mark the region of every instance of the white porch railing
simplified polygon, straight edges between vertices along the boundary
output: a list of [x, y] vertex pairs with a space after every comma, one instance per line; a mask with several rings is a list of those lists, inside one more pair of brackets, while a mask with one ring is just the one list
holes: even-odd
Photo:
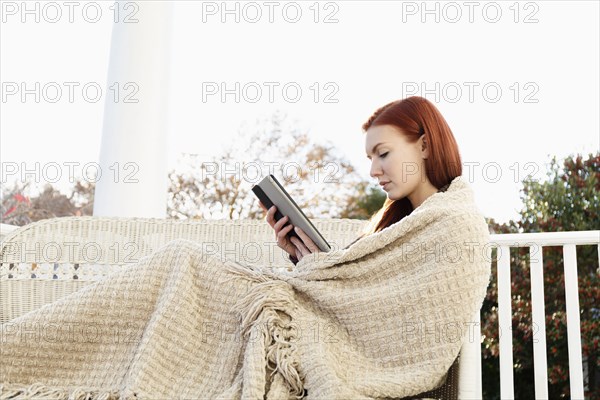
[[[512, 323], [511, 296], [510, 247], [529, 247], [530, 253], [532, 324], [539, 327], [533, 344], [534, 358], [535, 399], [548, 399], [548, 390], [544, 294], [543, 273], [543, 255], [542, 250], [544, 246], [562, 246], [564, 263], [569, 365], [570, 391], [572, 399], [584, 399], [584, 383], [582, 357], [576, 245], [597, 245], [600, 263], [600, 230], [593, 231], [557, 232], [512, 234], [491, 234], [491, 244], [498, 249], [497, 253], [498, 307], [498, 322], [502, 332], [511, 332]], [[514, 399], [513, 360], [513, 352], [512, 335], [504, 334], [499, 336], [500, 376], [500, 399]]]

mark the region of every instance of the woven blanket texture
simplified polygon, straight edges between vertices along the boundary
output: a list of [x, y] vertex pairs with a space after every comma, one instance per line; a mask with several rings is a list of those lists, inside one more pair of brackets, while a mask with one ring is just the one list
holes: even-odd
[[179, 238], [136, 263], [59, 300], [1, 325], [0, 398], [121, 399], [392, 399], [419, 394], [440, 386], [473, 326], [473, 319], [483, 302], [490, 276], [491, 253], [487, 223], [475, 205], [473, 192], [463, 176], [454, 178], [446, 192], [434, 193], [404, 219], [379, 232], [360, 239], [347, 248], [307, 255], [288, 271], [272, 271], [268, 265], [245, 265], [203, 253], [201, 244]]

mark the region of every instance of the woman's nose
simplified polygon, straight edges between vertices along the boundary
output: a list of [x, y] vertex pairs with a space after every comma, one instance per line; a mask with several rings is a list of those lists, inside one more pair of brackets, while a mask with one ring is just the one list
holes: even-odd
[[376, 162], [372, 162], [371, 168], [370, 171], [370, 176], [374, 178], [382, 174], [381, 169], [378, 163]]

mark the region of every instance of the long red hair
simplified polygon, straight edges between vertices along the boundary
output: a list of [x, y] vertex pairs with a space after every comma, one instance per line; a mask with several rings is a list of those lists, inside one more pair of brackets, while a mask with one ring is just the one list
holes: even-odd
[[[451, 130], [445, 119], [433, 103], [422, 97], [414, 96], [405, 99], [392, 102], [376, 110], [370, 118], [363, 124], [362, 128], [365, 133], [371, 126], [390, 125], [397, 127], [406, 135], [409, 142], [414, 144], [423, 134], [429, 153], [428, 157], [425, 161], [425, 173], [432, 185], [439, 189], [448, 184], [455, 178], [462, 175], [462, 164], [457, 143]], [[381, 230], [399, 221], [412, 212], [413, 208], [407, 196], [397, 200], [386, 199], [381, 209], [373, 215], [361, 237]]]

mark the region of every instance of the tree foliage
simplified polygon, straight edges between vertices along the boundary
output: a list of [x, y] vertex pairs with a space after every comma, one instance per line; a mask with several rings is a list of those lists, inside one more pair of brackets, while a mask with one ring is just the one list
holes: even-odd
[[327, 218], [338, 217], [343, 211], [348, 198], [355, 193], [355, 187], [362, 181], [352, 164], [337, 153], [333, 144], [313, 142], [307, 133], [298, 130], [286, 120], [286, 116], [276, 113], [269, 119], [260, 122], [251, 131], [240, 131], [234, 141], [224, 150], [223, 154], [204, 161], [191, 154], [183, 171], [170, 172], [168, 215], [172, 218], [224, 219], [263, 218], [264, 213], [250, 188], [267, 174], [273, 174], [281, 183], [309, 218]]
[[7, 185], [2, 188], [0, 207], [0, 214], [2, 218], [2, 223], [17, 226], [22, 226], [39, 220], [57, 217], [91, 215], [93, 210], [93, 198], [94, 184], [79, 180], [75, 184], [69, 196], [63, 194], [50, 184], [46, 184], [37, 196], [30, 196], [31, 182], [16, 182], [11, 186]]
[[345, 208], [340, 215], [340, 218], [361, 219], [368, 219], [382, 207], [387, 196], [385, 192], [375, 185], [366, 182], [362, 182], [357, 185], [355, 194], [354, 194], [348, 198]]

